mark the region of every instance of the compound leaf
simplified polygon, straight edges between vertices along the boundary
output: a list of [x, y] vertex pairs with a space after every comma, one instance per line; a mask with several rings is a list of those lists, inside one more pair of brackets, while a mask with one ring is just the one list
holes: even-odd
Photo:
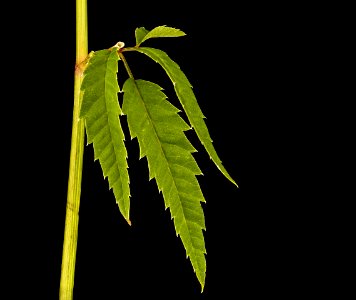
[[165, 203], [165, 207], [170, 209], [176, 232], [180, 237], [198, 279], [203, 290], [205, 279], [206, 265], [205, 256], [206, 252], [203, 233], [205, 229], [205, 222], [203, 210], [200, 202], [205, 202], [205, 200], [196, 177], [202, 173], [191, 153], [196, 151], [183, 132], [191, 128], [178, 114], [179, 110], [166, 100], [166, 97], [159, 86], [151, 82], [129, 78], [124, 83], [123, 111], [127, 117], [131, 138], [137, 137], [140, 148], [140, 157], [147, 157], [150, 179], [155, 178], [159, 191], [162, 191]]
[[117, 78], [118, 63], [119, 57], [115, 47], [111, 50], [101, 50], [92, 53], [87, 66], [84, 72], [84, 77], [81, 86], [83, 93], [80, 115], [81, 118], [84, 118], [88, 144], [93, 143], [95, 160], [99, 159], [104, 177], [108, 177], [109, 187], [113, 192], [121, 213], [130, 225], [129, 213], [130, 205], [129, 197], [130, 197], [128, 168], [127, 161], [127, 153], [124, 141], [124, 136], [119, 117], [122, 113], [118, 100], [117, 94], [120, 90], [118, 85]]
[[136, 46], [138, 46], [142, 43], [148, 39], [152, 38], [171, 37], [176, 37], [185, 36], [186, 34], [182, 31], [181, 30], [163, 25], [164, 26], [158, 26], [149, 31], [143, 27], [138, 28], [135, 30], [136, 42]]
[[232, 178], [222, 164], [213, 145], [208, 129], [204, 120], [204, 116], [199, 106], [196, 98], [192, 89], [192, 86], [185, 75], [180, 68], [178, 64], [171, 59], [164, 51], [158, 49], [147, 47], [137, 47], [135, 50], [146, 55], [161, 65], [173, 83], [175, 91], [192, 127], [194, 128], [197, 135], [212, 160], [225, 177], [237, 186], [236, 182]]

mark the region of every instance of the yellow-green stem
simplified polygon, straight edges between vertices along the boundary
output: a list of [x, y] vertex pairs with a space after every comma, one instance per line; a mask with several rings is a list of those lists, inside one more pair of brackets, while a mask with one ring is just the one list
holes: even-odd
[[73, 109], [72, 132], [69, 171], [65, 227], [63, 246], [59, 299], [62, 300], [73, 300], [74, 279], [78, 234], [79, 212], [81, 189], [84, 143], [84, 123], [79, 117], [81, 98], [80, 86], [82, 79], [82, 71], [81, 64], [88, 55], [88, 41], [87, 18], [87, 0], [76, 0], [76, 63], [74, 81], [74, 104]]

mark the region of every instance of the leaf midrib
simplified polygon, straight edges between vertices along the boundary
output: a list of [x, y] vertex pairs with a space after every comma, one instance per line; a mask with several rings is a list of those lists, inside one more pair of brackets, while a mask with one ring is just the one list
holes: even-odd
[[[109, 121], [109, 117], [107, 101], [108, 97], [107, 96], [107, 86], [109, 81], [107, 77], [110, 75], [110, 72], [108, 72], [109, 68], [108, 67], [109, 58], [111, 54], [110, 53], [106, 61], [105, 76], [104, 86], [105, 92], [105, 105], [107, 117], [107, 123], [109, 124], [108, 129], [109, 127], [110, 137], [110, 144], [112, 144], [112, 147], [114, 151], [115, 158], [115, 164], [119, 172], [120, 179], [122, 176], [119, 166], [118, 168], [118, 159], [115, 147], [113, 141], [113, 137], [111, 129], [111, 125]], [[127, 210], [125, 199], [124, 190], [123, 180], [120, 180], [121, 187], [122, 191], [122, 197], [123, 203], [125, 207], [125, 210]], [[113, 183], [113, 187], [112, 187], [114, 190], [114, 183], [115, 183], [119, 180], [117, 180]]]
[[[179, 202], [180, 207], [184, 216], [184, 222], [189, 232], [189, 239], [193, 249], [197, 249], [194, 246], [192, 239], [192, 233], [187, 223], [187, 219], [184, 210], [182, 203], [180, 194], [178, 188], [177, 188], [175, 180], [170, 167], [168, 161], [167, 157], [162, 146], [162, 144], [158, 136], [157, 131], [153, 122], [150, 114], [147, 108], [145, 102], [141, 99], [143, 99], [143, 97], [137, 85], [136, 80], [133, 80], [137, 90], [140, 96], [141, 101], [148, 116], [149, 116], [149, 120], [152, 127], [157, 140], [159, 141], [160, 148], [163, 155], [165, 159], [166, 164], [169, 170], [171, 177], [173, 180], [174, 186], [176, 193], [178, 196], [180, 201]], [[197, 260], [196, 256], [195, 259]], [[194, 255], [195, 257], [195, 252]]]

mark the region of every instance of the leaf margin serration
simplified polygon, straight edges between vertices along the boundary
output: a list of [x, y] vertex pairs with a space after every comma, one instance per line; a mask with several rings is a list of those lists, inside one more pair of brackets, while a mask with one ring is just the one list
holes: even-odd
[[[87, 145], [93, 144], [94, 152], [94, 160], [98, 160], [103, 172], [104, 178], [108, 177], [109, 189], [112, 190], [117, 204], [122, 215], [130, 226], [130, 183], [128, 171], [127, 156], [127, 152], [125, 144], [125, 136], [120, 121], [120, 117], [123, 113], [118, 101], [118, 93], [120, 90], [117, 79], [118, 65], [120, 58], [117, 52], [117, 47], [113, 46], [111, 49], [107, 49], [91, 52], [84, 72], [81, 86], [82, 96], [80, 114], [80, 118], [84, 119], [87, 137]], [[97, 116], [103, 108], [98, 102], [103, 96], [105, 106], [104, 113], [100, 117], [104, 119], [106, 113], [107, 121], [107, 126], [109, 126], [110, 140], [103, 150], [99, 146], [107, 136], [98, 136], [105, 134], [105, 128], [92, 131], [94, 125], [99, 123]], [[111, 144], [114, 154], [104, 158], [104, 152], [107, 151], [108, 144]], [[95, 87], [104, 80], [104, 93]], [[108, 162], [111, 156], [116, 156], [113, 163], [110, 167]], [[120, 178], [113, 177], [115, 173], [115, 164]], [[105, 61], [100, 61], [101, 57]], [[114, 129], [112, 132], [111, 127]]]
[[[205, 256], [206, 252], [203, 231], [206, 231], [204, 213], [200, 203], [206, 202], [198, 182], [196, 175], [202, 175], [201, 171], [192, 155], [196, 150], [191, 144], [183, 132], [192, 128], [178, 115], [179, 110], [166, 100], [166, 95], [162, 92], [162, 88], [156, 84], [145, 80], [129, 78], [125, 82], [123, 86], [124, 97], [123, 104], [123, 110], [127, 118], [131, 138], [137, 138], [140, 146], [140, 157], [146, 156], [149, 168], [150, 179], [155, 178], [159, 191], [162, 192], [166, 208], [170, 209], [176, 232], [180, 237], [197, 277], [203, 291], [205, 282], [206, 270], [206, 263]], [[180, 151], [174, 150], [177, 156], [185, 156], [181, 161], [182, 165], [190, 163], [191, 170], [190, 171], [189, 185], [191, 185], [191, 191], [186, 187], [182, 188], [178, 188], [181, 184], [175, 169], [176, 162], [170, 163], [171, 157], [168, 159], [169, 146], [164, 148], [165, 143], [169, 144], [173, 142], [161, 142], [158, 131], [164, 131], [163, 127], [168, 128], [166, 123], [168, 117], [166, 116], [160, 129], [155, 127], [153, 120], [155, 118], [153, 109], [148, 109], [148, 102], [143, 99], [148, 99], [148, 92], [143, 89], [150, 87], [157, 89], [155, 99], [164, 98], [165, 105], [175, 109], [175, 118], [180, 120], [182, 126], [179, 130], [185, 141], [189, 146], [185, 145]], [[145, 141], [142, 132], [146, 132], [147, 139], [149, 135], [149, 130], [138, 129], [139, 124], [134, 123], [134, 114], [139, 114], [141, 124], [145, 123], [152, 127], [151, 131], [157, 131], [152, 135], [157, 137], [159, 147], [165, 159], [161, 159], [161, 166], [153, 162], [159, 155], [160, 150], [156, 151], [147, 149], [146, 143], [150, 142], [152, 146], [154, 138]], [[145, 109], [132, 109], [135, 100], [134, 97], [141, 98], [142, 103], [145, 103]], [[169, 170], [164, 176], [160, 167], [166, 163]], [[174, 184], [169, 187], [164, 184], [169, 176]], [[183, 220], [181, 215], [177, 215], [178, 205], [181, 205]], [[194, 209], [190, 210], [184, 207], [188, 202]], [[145, 110], [146, 108], [147, 114], [151, 119], [146, 122]], [[190, 158], [183, 154], [184, 150], [190, 153]], [[172, 122], [171, 126], [178, 126], [178, 122]], [[186, 192], [191, 198], [186, 200]], [[189, 218], [185, 218], [186, 214], [192, 214]], [[188, 222], [193, 222], [195, 225], [188, 225]], [[199, 219], [194, 221], [192, 215]], [[180, 137], [176, 142], [182, 142]], [[132, 90], [136, 90], [136, 97], [134, 93]], [[169, 189], [168, 197], [166, 189]], [[176, 199], [175, 202], [171, 199]]]
[[210, 158], [225, 177], [237, 187], [239, 186], [230, 175], [224, 166], [216, 151], [207, 126], [204, 120], [206, 118], [203, 114], [198, 103], [192, 88], [192, 86], [188, 79], [177, 63], [170, 58], [166, 52], [160, 49], [149, 47], [135, 47], [134, 50], [147, 56], [159, 64], [164, 70], [171, 80], [178, 98], [186, 114], [191, 125], [194, 129], [200, 141], [209, 155]]

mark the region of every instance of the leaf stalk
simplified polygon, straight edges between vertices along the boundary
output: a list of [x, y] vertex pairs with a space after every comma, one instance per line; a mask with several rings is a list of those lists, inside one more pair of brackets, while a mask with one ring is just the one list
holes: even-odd
[[123, 62], [126, 70], [130, 78], [134, 79], [133, 73], [132, 72], [127, 62], [125, 57], [124, 56], [121, 52], [118, 52], [120, 58]]

